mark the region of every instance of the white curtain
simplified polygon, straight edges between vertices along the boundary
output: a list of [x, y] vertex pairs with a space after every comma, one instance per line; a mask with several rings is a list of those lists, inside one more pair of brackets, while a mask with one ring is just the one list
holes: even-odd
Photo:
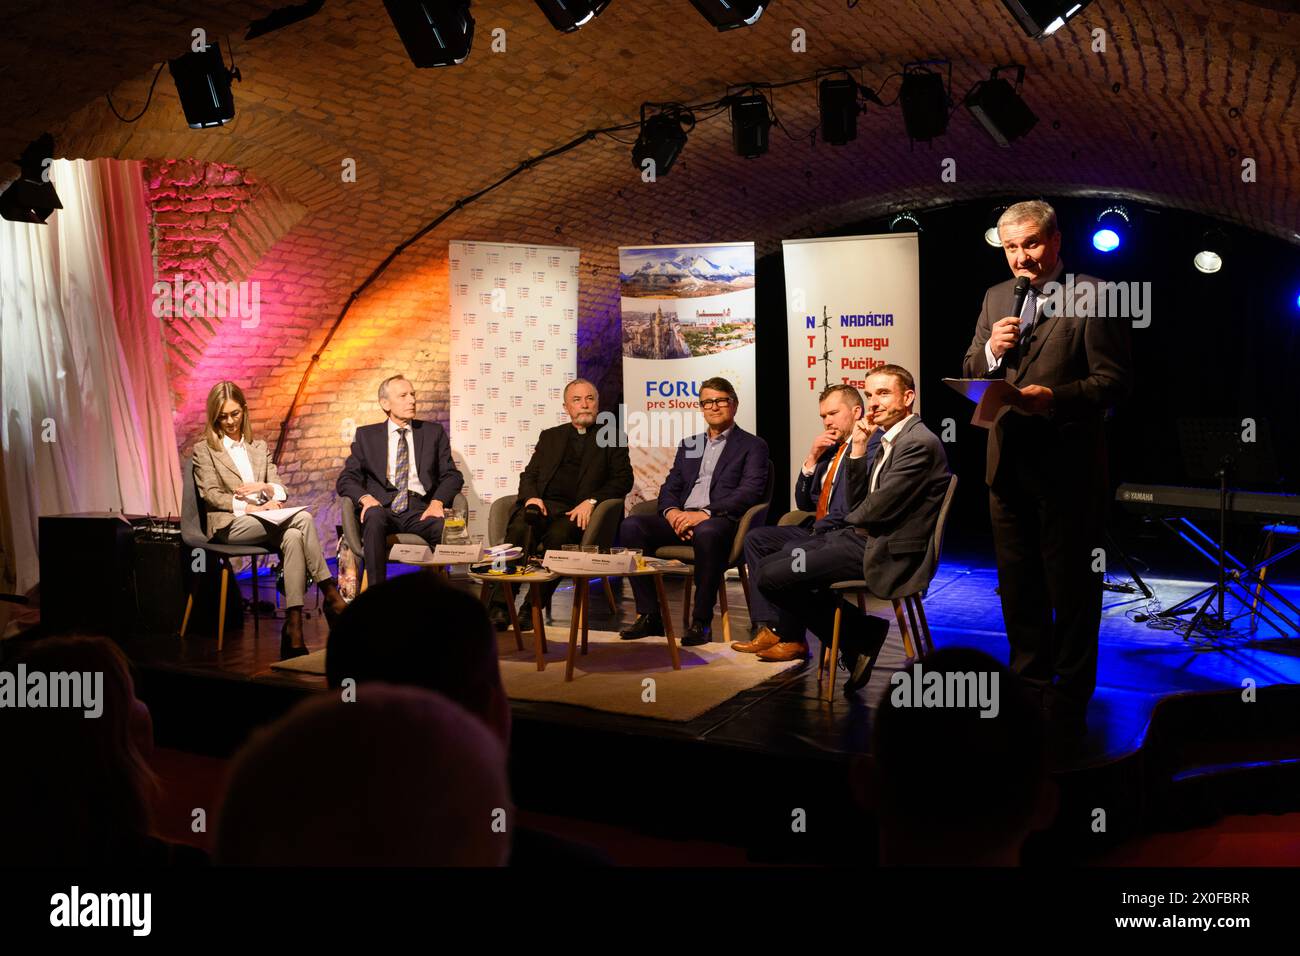
[[53, 162], [50, 175], [63, 205], [42, 225], [0, 221], [0, 450], [4, 451], [0, 480], [0, 589], [26, 593], [38, 580], [38, 519], [39, 515], [118, 510], [131, 514], [179, 515], [180, 480], [160, 322], [153, 314], [153, 272], [149, 230], [150, 216], [139, 163], [104, 160]]

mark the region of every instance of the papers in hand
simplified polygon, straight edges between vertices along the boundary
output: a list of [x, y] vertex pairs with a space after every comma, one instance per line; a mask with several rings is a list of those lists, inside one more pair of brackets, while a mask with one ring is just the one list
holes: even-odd
[[970, 424], [989, 430], [1006, 412], [1014, 410], [1018, 411], [1021, 398], [1020, 390], [1003, 379], [966, 379], [944, 378], [943, 382], [975, 403], [976, 406]]
[[262, 520], [267, 521], [275, 525], [282, 525], [294, 515], [299, 512], [305, 510], [305, 506], [299, 506], [274, 509], [262, 510], [250, 513], [255, 517]]

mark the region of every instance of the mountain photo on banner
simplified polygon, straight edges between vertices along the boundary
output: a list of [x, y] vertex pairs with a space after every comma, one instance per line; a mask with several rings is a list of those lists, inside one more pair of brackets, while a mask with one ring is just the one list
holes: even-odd
[[717, 375], [731, 380], [740, 400], [737, 423], [751, 432], [754, 428], [755, 260], [753, 243], [620, 247], [620, 281], [627, 433], [636, 480], [631, 501], [655, 497], [682, 438], [704, 431], [704, 421], [697, 408], [699, 383]]

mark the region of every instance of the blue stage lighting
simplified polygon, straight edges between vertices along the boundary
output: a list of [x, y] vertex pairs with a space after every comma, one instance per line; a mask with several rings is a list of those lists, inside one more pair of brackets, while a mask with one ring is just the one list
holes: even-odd
[[1108, 228], [1099, 229], [1094, 233], [1092, 241], [1095, 248], [1099, 251], [1105, 253], [1112, 252], [1120, 246], [1121, 241], [1118, 233]]

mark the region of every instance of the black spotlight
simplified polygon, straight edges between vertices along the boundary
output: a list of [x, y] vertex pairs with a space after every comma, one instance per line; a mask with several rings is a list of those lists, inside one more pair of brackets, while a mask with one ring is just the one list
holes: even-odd
[[949, 117], [948, 97], [941, 74], [922, 68], [911, 69], [905, 68], [900, 94], [900, 99], [907, 133], [910, 139], [916, 141], [929, 141], [946, 132]]
[[458, 65], [467, 59], [471, 51], [475, 22], [469, 11], [469, 0], [453, 0], [449, 2], [436, 2], [432, 0], [384, 0], [384, 5], [415, 67], [424, 68]]
[[656, 177], [668, 174], [687, 140], [687, 134], [694, 125], [694, 116], [687, 111], [673, 110], [659, 113], [647, 119], [643, 116], [639, 136], [632, 149], [632, 162], [639, 171], [645, 171], [644, 163], [648, 159], [653, 161], [653, 172]]
[[769, 141], [769, 133], [772, 122], [766, 99], [761, 94], [754, 93], [730, 97], [730, 114], [732, 126], [733, 146], [737, 154], [749, 158], [756, 158], [768, 151]]
[[274, 9], [264, 17], [251, 22], [245, 36], [245, 40], [251, 40], [305, 20], [316, 14], [323, 8], [324, 0], [308, 0], [304, 2]]
[[715, 27], [720, 31], [724, 31], [755, 24], [761, 16], [767, 4], [766, 0], [690, 0], [696, 9]]
[[209, 44], [201, 51], [192, 51], [169, 61], [169, 70], [175, 83], [188, 126], [193, 129], [209, 128], [223, 125], [233, 119], [235, 111], [231, 82], [241, 78], [237, 69], [227, 69], [218, 44]]
[[1038, 39], [1042, 39], [1056, 32], [1086, 7], [1092, 0], [1003, 0], [1003, 3], [1019, 23], [1027, 35]]
[[546, 15], [555, 29], [564, 32], [574, 32], [596, 17], [608, 6], [610, 0], [536, 0], [537, 4]]
[[0, 194], [0, 218], [11, 221], [44, 224], [54, 210], [63, 208], [52, 182], [48, 181], [45, 161], [53, 158], [54, 142], [51, 134], [45, 133], [28, 146], [17, 161], [20, 168], [20, 176]]
[[[1037, 122], [1037, 118], [1017, 92], [1023, 81], [1025, 68], [1021, 66], [995, 68], [989, 80], [978, 82], [971, 90], [965, 100], [966, 107], [1000, 147], [1009, 148], [1012, 141], [1028, 133]], [[1000, 69], [1017, 69], [1016, 88], [996, 75]]]
[[844, 145], [857, 138], [857, 118], [860, 112], [858, 83], [850, 77], [822, 79], [819, 84], [818, 99], [821, 122], [821, 135], [824, 142], [834, 145]]

